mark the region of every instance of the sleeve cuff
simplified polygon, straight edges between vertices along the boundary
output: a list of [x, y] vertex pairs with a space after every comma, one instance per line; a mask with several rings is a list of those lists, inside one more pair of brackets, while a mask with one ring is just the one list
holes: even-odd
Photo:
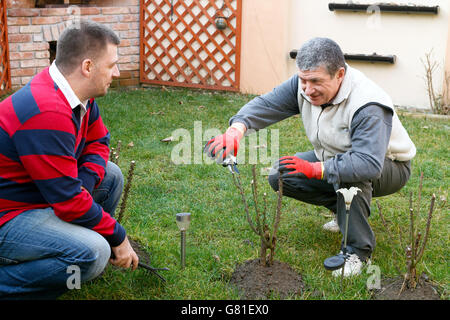
[[105, 238], [110, 245], [112, 247], [116, 247], [120, 245], [124, 240], [126, 236], [126, 233], [124, 228], [117, 222], [116, 222], [113, 234], [108, 236], [105, 236]]
[[247, 130], [246, 131], [248, 132], [250, 128], [250, 125], [248, 121], [244, 118], [240, 116], [236, 115], [231, 118], [230, 118], [229, 122], [229, 126], [233, 126], [231, 125], [235, 122], [238, 122], [243, 123], [246, 127]]
[[333, 167], [331, 164], [331, 162], [329, 158], [328, 160], [324, 161], [323, 164], [323, 180], [324, 180], [331, 184], [338, 183], [337, 175], [333, 172]]

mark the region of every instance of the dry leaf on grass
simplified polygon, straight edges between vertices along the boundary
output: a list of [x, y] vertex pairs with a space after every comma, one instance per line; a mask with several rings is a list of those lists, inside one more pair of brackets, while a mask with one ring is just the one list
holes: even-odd
[[174, 141], [174, 138], [172, 136], [159, 140], [162, 142], [169, 142]]

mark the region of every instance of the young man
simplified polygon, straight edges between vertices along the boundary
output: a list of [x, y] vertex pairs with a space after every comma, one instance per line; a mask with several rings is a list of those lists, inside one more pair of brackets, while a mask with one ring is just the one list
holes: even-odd
[[94, 98], [105, 95], [114, 77], [119, 77], [117, 49], [120, 40], [113, 31], [97, 23], [81, 21], [79, 25], [65, 29], [58, 41], [56, 60], [53, 64], [38, 74], [24, 87], [0, 103], [0, 298], [7, 299], [54, 299], [67, 290], [68, 277], [79, 270], [81, 283], [94, 278], [102, 272], [108, 261], [119, 267], [137, 269], [138, 259], [127, 238], [124, 228], [112, 217], [120, 199], [123, 187], [123, 177], [119, 167], [108, 161], [110, 135], [101, 118]]
[[[299, 70], [297, 74], [270, 92], [252, 100], [230, 119], [230, 126], [225, 133], [210, 140], [205, 148], [212, 157], [226, 157], [229, 153], [236, 154], [241, 140], [245, 132], [250, 129], [260, 129], [297, 114], [301, 115], [306, 134], [312, 145], [314, 150], [298, 153], [293, 156], [282, 157], [275, 165], [269, 176], [269, 182], [274, 190], [278, 190], [278, 175], [282, 174], [284, 195], [312, 204], [326, 207], [337, 215], [340, 230], [344, 235], [345, 221], [345, 204], [342, 196], [337, 197], [336, 190], [340, 188], [358, 187], [362, 190], [353, 200], [350, 212], [348, 235], [348, 258], [344, 268], [345, 276], [359, 274], [363, 265], [369, 258], [375, 246], [375, 238], [368, 221], [372, 196], [384, 196], [398, 191], [406, 184], [410, 175], [410, 161], [415, 155], [416, 149], [396, 114], [390, 97], [378, 86], [357, 70], [347, 65], [340, 47], [332, 40], [325, 38], [314, 38], [304, 44], [298, 52], [296, 62]], [[341, 270], [337, 270], [332, 273], [337, 276], [341, 274]]]

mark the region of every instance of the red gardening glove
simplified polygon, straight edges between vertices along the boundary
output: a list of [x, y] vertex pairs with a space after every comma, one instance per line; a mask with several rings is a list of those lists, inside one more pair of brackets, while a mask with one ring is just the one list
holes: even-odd
[[229, 127], [225, 133], [221, 135], [217, 136], [213, 138], [207, 142], [204, 148], [204, 152], [209, 156], [214, 159], [219, 156], [222, 151], [221, 157], [224, 161], [230, 153], [236, 157], [238, 150], [240, 141], [243, 136], [242, 132], [234, 127]]
[[279, 169], [278, 169], [280, 173], [288, 171], [288, 173], [283, 174], [281, 178], [287, 177], [294, 176], [311, 179], [312, 178], [320, 180], [324, 179], [323, 178], [323, 166], [322, 162], [309, 162], [294, 156], [287, 156], [280, 158], [279, 163]]

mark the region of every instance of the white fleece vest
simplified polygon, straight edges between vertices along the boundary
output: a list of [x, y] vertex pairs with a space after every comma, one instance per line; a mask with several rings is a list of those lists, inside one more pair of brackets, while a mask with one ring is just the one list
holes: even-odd
[[298, 93], [299, 109], [307, 135], [314, 148], [316, 156], [320, 161], [324, 161], [334, 156], [339, 153], [344, 153], [351, 149], [352, 145], [350, 136], [352, 119], [356, 111], [362, 107], [368, 104], [382, 105], [389, 108], [393, 111], [392, 130], [386, 156], [392, 160], [405, 161], [412, 159], [416, 153], [416, 148], [405, 129], [402, 125], [394, 109], [392, 101], [385, 91], [359, 71], [347, 65], [346, 73], [340, 89], [338, 93], [332, 102], [332, 106], [325, 108], [312, 105], [309, 99], [304, 93], [301, 87], [301, 82], [299, 81]]

